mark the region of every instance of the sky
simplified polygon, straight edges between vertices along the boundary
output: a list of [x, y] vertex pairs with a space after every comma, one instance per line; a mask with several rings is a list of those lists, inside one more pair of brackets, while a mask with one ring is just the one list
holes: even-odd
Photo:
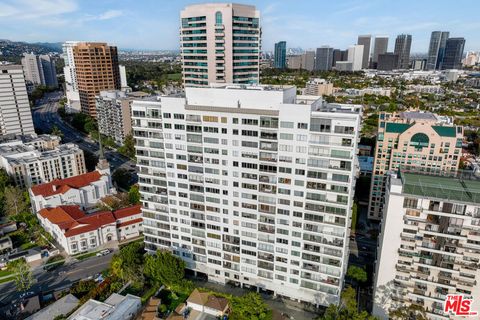
[[[342, 49], [354, 44], [359, 34], [386, 35], [390, 37], [389, 50], [393, 51], [394, 39], [398, 34], [407, 33], [412, 35], [412, 53], [427, 52], [431, 32], [435, 30], [450, 31], [450, 37], [464, 37], [466, 41], [465, 50], [480, 50], [480, 0], [278, 0], [239, 0], [238, 3], [255, 5], [261, 14], [262, 37], [262, 50], [273, 51], [274, 42], [285, 40], [289, 48], [298, 47], [308, 49], [326, 45]], [[31, 42], [61, 42], [70, 40], [107, 42], [124, 49], [179, 49], [178, 31], [180, 10], [188, 4], [207, 2], [224, 2], [226, 1], [168, 0], [0, 0], [0, 39]]]

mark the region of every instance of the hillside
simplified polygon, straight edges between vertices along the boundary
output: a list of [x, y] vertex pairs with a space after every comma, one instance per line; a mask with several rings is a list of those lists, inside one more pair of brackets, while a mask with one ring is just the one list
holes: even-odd
[[12, 62], [19, 63], [21, 58], [22, 54], [26, 52], [32, 52], [37, 54], [56, 53], [62, 53], [61, 43], [34, 43], [18, 42], [2, 39], [0, 39], [0, 61], [8, 61]]

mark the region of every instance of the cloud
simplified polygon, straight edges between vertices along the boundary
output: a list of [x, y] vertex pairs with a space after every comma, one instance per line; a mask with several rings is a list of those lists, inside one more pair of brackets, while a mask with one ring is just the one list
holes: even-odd
[[103, 13], [104, 14], [99, 15], [97, 19], [100, 20], [106, 20], [111, 19], [122, 16], [123, 14], [124, 13], [120, 10], [109, 10]]
[[0, 17], [3, 19], [13, 20], [45, 18], [46, 17], [60, 15], [73, 12], [79, 9], [76, 0], [4, 0], [0, 5]]

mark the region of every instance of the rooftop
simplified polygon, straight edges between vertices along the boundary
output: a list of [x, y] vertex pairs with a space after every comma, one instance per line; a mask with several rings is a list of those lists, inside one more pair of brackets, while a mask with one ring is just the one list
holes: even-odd
[[76, 297], [71, 294], [68, 294], [55, 302], [44, 308], [27, 318], [25, 320], [49, 320], [53, 319], [58, 316], [68, 314], [78, 305], [79, 301]]
[[87, 186], [96, 181], [100, 180], [102, 175], [97, 171], [94, 171], [83, 174], [64, 179], [57, 179], [47, 183], [36, 185], [31, 188], [32, 193], [36, 196], [40, 195], [44, 197], [47, 197], [59, 194], [63, 194], [72, 189], [79, 189], [83, 187]]
[[412, 120], [430, 120], [435, 121], [437, 120], [436, 116], [432, 113], [428, 112], [412, 111], [408, 111], [406, 112], [401, 112], [401, 117]]
[[454, 201], [480, 204], [480, 177], [475, 175], [471, 172], [447, 173], [435, 173], [429, 174], [422, 172], [413, 172], [401, 171], [400, 177], [403, 188], [403, 193], [432, 198]]

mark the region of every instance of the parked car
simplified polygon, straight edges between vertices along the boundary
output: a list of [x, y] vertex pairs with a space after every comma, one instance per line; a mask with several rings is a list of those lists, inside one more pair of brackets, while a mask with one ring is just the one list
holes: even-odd
[[107, 255], [113, 251], [110, 249], [106, 249], [102, 250], [95, 255], [98, 256], [98, 257]]
[[21, 294], [20, 293], [20, 297], [21, 299], [26, 298], [35, 294], [34, 293], [33, 291], [28, 291], [26, 292], [25, 292]]

